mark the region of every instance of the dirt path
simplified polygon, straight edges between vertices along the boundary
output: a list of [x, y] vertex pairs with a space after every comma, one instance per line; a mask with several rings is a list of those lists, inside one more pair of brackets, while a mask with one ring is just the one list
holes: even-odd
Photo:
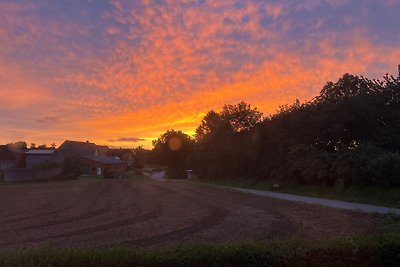
[[221, 242], [239, 240], [266, 240], [292, 238], [292, 237], [314, 239], [359, 233], [377, 232], [376, 219], [369, 215], [271, 199], [237, 192], [227, 189], [180, 182], [159, 182], [144, 178], [135, 179], [72, 181], [48, 183], [10, 185], [0, 186], [0, 248], [36, 246], [42, 244], [51, 244], [58, 247], [105, 246], [119, 244], [138, 246], [159, 246], [197, 241]]
[[258, 190], [242, 188], [232, 187], [226, 187], [240, 192], [248, 193], [256, 195], [274, 198], [305, 203], [311, 204], [315, 204], [340, 209], [360, 211], [370, 213], [389, 214], [393, 214], [400, 215], [400, 209], [366, 204], [335, 200], [313, 197], [309, 197], [292, 194], [274, 192], [262, 190]]

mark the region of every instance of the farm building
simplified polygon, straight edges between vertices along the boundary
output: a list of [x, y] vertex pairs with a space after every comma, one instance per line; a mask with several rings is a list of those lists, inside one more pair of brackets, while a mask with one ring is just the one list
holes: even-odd
[[85, 142], [71, 141], [67, 140], [56, 150], [55, 154], [59, 156], [64, 164], [68, 164], [74, 168], [78, 168], [80, 173], [91, 175], [102, 175], [106, 174], [111, 173], [119, 175], [121, 173], [126, 170], [127, 166], [126, 162], [116, 157], [109, 156], [113, 150], [106, 146], [100, 146], [93, 143], [87, 141]]
[[5, 145], [0, 145], [0, 170], [3, 170], [16, 167], [24, 167], [25, 165], [25, 151], [24, 149], [16, 148], [11, 146]]
[[84, 156], [99, 156], [99, 150], [96, 144], [92, 143], [88, 141], [84, 142], [66, 140], [55, 152], [55, 154], [63, 160], [70, 159], [68, 160], [72, 160], [74, 159], [79, 160]]
[[12, 151], [5, 147], [5, 149], [0, 148], [0, 168], [5, 169], [4, 174], [4, 180], [8, 182], [29, 181], [49, 179], [55, 177], [63, 172], [75, 174], [102, 175], [112, 177], [119, 177], [121, 173], [127, 169], [128, 163], [115, 156], [111, 156], [116, 151], [120, 152], [123, 150], [113, 150], [106, 146], [99, 146], [93, 143], [85, 142], [71, 141], [67, 140], [58, 149], [32, 149], [28, 151], [22, 151], [18, 152]]
[[0, 170], [4, 170], [15, 166], [17, 165], [17, 159], [14, 154], [14, 153], [9, 150], [8, 150], [6, 146], [2, 146], [0, 149]]
[[61, 170], [58, 163], [58, 159], [54, 157], [54, 149], [33, 149], [23, 153], [19, 153], [15, 154], [17, 159], [17, 164], [9, 168], [5, 169], [4, 174], [4, 181], [9, 182], [21, 182], [43, 180], [51, 179], [56, 176], [60, 174]]
[[26, 152], [25, 151], [26, 159], [26, 168], [31, 169], [37, 166], [52, 162], [58, 162], [58, 160], [54, 155], [54, 149], [33, 149]]
[[130, 167], [133, 166], [134, 162], [134, 154], [132, 149], [121, 148], [117, 149], [109, 149], [107, 153], [108, 156], [119, 157], [117, 158], [121, 159], [127, 163], [129, 168]]
[[127, 168], [127, 163], [116, 157], [104, 156], [84, 156], [83, 159], [83, 169], [84, 173], [96, 176], [104, 175], [105, 177], [109, 176], [116, 177], [120, 176]]

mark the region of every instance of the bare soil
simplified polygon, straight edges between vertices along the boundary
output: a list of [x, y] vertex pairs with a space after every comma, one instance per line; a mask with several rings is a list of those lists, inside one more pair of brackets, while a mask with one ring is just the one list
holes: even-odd
[[372, 233], [378, 231], [376, 218], [371, 215], [327, 208], [319, 206], [295, 203], [250, 195], [212, 186], [183, 182], [160, 182], [145, 178], [102, 180], [81, 180], [58, 182], [7, 185], [0, 186], [0, 248], [33, 247], [45, 244], [61, 247], [101, 247], [114, 245], [149, 246], [167, 246], [191, 242], [206, 241], [218, 243], [241, 240], [258, 241], [281, 240], [291, 238], [317, 239], [338, 237], [342, 235]]

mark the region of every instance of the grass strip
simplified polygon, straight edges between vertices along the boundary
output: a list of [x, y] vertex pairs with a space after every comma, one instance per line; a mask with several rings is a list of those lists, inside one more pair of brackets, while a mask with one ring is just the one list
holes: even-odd
[[173, 248], [155, 249], [137, 249], [130, 247], [118, 247], [98, 249], [57, 249], [50, 247], [43, 247], [35, 249], [0, 251], [0, 266], [8, 267], [31, 266], [39, 266], [43, 267], [52, 266], [62, 267], [71, 266], [191, 266], [317, 266], [398, 266], [400, 259], [400, 234], [391, 234], [342, 238], [334, 240], [328, 240], [315, 242], [305, 241], [291, 241], [272, 243], [262, 243], [242, 242], [226, 244], [210, 244], [206, 243], [186, 245]]
[[[343, 189], [339, 189], [332, 187], [327, 187], [308, 185], [284, 184], [268, 181], [256, 181], [249, 179], [233, 179], [231, 180], [224, 180], [202, 181], [201, 182], [209, 183], [217, 185], [246, 188], [253, 189], [279, 192], [284, 193], [290, 193], [304, 196], [315, 197], [360, 203], [376, 205], [391, 207], [400, 208], [400, 188], [386, 188], [352, 186]], [[273, 188], [273, 184], [279, 184], [279, 188]]]

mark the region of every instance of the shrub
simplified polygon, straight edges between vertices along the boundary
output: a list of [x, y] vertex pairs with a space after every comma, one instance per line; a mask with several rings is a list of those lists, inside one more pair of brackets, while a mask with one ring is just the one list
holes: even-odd
[[283, 172], [285, 172], [285, 177], [290, 181], [298, 183], [328, 185], [332, 184], [329, 180], [329, 170], [332, 156], [328, 152], [309, 145], [298, 145], [293, 147], [292, 147], [289, 153], [286, 165], [283, 169]]
[[400, 186], [400, 155], [397, 153], [389, 153], [382, 154], [382, 155], [375, 159], [369, 161], [367, 169], [367, 176], [366, 178], [368, 183], [375, 185], [386, 187], [395, 187]]
[[335, 181], [342, 180], [345, 186], [347, 187], [351, 185], [375, 185], [370, 183], [370, 179], [368, 179], [368, 171], [369, 165], [371, 161], [377, 158], [385, 152], [381, 149], [372, 145], [362, 145], [358, 147], [353, 149], [348, 149], [338, 152], [336, 158], [332, 164], [329, 175], [330, 176], [330, 180]]

